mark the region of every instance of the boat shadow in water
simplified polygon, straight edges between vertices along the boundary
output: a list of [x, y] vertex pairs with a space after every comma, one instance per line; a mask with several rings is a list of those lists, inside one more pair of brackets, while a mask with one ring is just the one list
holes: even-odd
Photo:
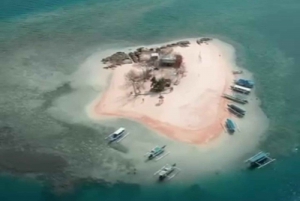
[[149, 162], [153, 160], [151, 159], [150, 159], [148, 157], [143, 161], [145, 162]]
[[230, 135], [232, 135], [236, 132], [228, 129], [227, 128], [227, 133]]
[[109, 142], [108, 146], [113, 149], [119, 152], [124, 153], [128, 153], [129, 149], [128, 151], [128, 148], [123, 145], [119, 143], [112, 143], [114, 142], [110, 143]]

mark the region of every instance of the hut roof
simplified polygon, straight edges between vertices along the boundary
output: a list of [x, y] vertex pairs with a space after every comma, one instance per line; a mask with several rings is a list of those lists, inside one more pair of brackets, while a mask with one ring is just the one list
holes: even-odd
[[169, 55], [162, 56], [160, 59], [162, 62], [169, 62], [173, 63], [176, 62], [176, 56], [174, 55], [169, 54]]

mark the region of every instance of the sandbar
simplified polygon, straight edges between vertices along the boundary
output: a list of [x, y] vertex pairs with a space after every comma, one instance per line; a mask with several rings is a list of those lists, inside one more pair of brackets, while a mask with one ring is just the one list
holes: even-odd
[[178, 141], [186, 142], [194, 144], [204, 144], [218, 138], [223, 132], [224, 128], [223, 126], [224, 122], [230, 115], [227, 109], [228, 101], [221, 96], [225, 93], [231, 94], [230, 86], [234, 80], [234, 76], [232, 72], [234, 65], [233, 61], [227, 53], [221, 41], [213, 40], [199, 45], [196, 41], [191, 39], [188, 47], [175, 47], [171, 49], [172, 54], [181, 55], [183, 59], [182, 64], [184, 71], [179, 74], [176, 69], [165, 67], [152, 70], [154, 77], [166, 77], [172, 81], [170, 87], [159, 93], [154, 93], [150, 92], [151, 85], [149, 79], [139, 86], [139, 94], [135, 95], [133, 87], [128, 81], [126, 74], [131, 71], [143, 72], [150, 67], [140, 63], [124, 64], [117, 67], [113, 70], [111, 79], [106, 91], [97, 99], [91, 104], [89, 112], [91, 117], [100, 119], [109, 117], [124, 118], [132, 120], [141, 123], [160, 134]]

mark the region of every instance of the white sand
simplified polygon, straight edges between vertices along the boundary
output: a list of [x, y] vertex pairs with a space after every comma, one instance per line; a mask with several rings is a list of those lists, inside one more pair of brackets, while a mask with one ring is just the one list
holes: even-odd
[[[140, 96], [134, 99], [128, 95], [133, 89], [127, 83], [124, 75], [132, 69], [142, 68], [132, 64], [122, 65], [114, 70], [112, 79], [109, 88], [99, 103], [95, 103], [92, 116], [95, 118], [106, 116], [124, 117], [130, 119], [140, 122], [161, 133], [178, 140], [194, 143], [205, 143], [218, 136], [222, 130], [222, 124], [229, 114], [226, 108], [227, 101], [220, 96], [224, 93], [230, 93], [229, 85], [233, 82], [232, 67], [232, 62], [230, 58], [226, 57], [226, 48], [222, 47], [222, 43], [216, 40], [205, 44], [198, 45], [195, 40], [192, 40], [190, 46], [185, 48], [179, 47], [174, 48], [174, 52], [181, 54], [183, 58], [184, 65], [187, 71], [185, 77], [181, 78], [179, 84], [175, 86], [172, 92], [163, 94], [164, 100], [163, 105], [157, 106], [159, 99], [154, 95]], [[175, 79], [174, 71], [169, 73], [170, 78]]]
[[[132, 183], [141, 183], [146, 184], [155, 182], [156, 178], [152, 176], [155, 171], [167, 163], [171, 164], [175, 162], [183, 171], [172, 181], [176, 183], [191, 182], [218, 172], [222, 173], [229, 170], [235, 171], [239, 168], [244, 168], [243, 159], [253, 153], [259, 143], [268, 124], [267, 119], [259, 107], [259, 102], [253, 92], [249, 97], [250, 104], [243, 106], [247, 111], [246, 116], [242, 119], [235, 118], [229, 114], [225, 108], [218, 113], [213, 106], [217, 105], [218, 101], [222, 101], [219, 96], [224, 90], [228, 90], [227, 79], [232, 80], [231, 75], [226, 76], [232, 69], [236, 70], [234, 49], [229, 45], [215, 39], [208, 45], [202, 44], [196, 52], [182, 48], [175, 51], [188, 51], [188, 60], [183, 60], [187, 64], [191, 61], [187, 74], [173, 92], [165, 97], [165, 103], [159, 107], [153, 106], [157, 101], [157, 97], [146, 97], [143, 105], [139, 99], [133, 104], [122, 106], [117, 102], [108, 102], [103, 109], [107, 112], [113, 112], [112, 117], [124, 117], [142, 123], [153, 131], [135, 123], [119, 119], [103, 120], [103, 114], [94, 110], [97, 105], [107, 97], [112, 101], [111, 97], [123, 96], [115, 81], [115, 77], [122, 78], [121, 74], [129, 69], [130, 65], [123, 66], [113, 72], [112, 81], [104, 95], [95, 100], [87, 109], [88, 114], [96, 122], [100, 122], [117, 128], [122, 126], [126, 128], [131, 134], [120, 143], [111, 146], [111, 155], [120, 158], [137, 169], [137, 175], [127, 174], [128, 170], [124, 171], [123, 167], [118, 167], [117, 163], [107, 162], [109, 169], [104, 171], [101, 167], [94, 166], [94, 171], [89, 171], [90, 177], [105, 179], [111, 181], [119, 180]], [[216, 129], [217, 133], [213, 133], [218, 137], [206, 144], [196, 145], [200, 142], [191, 137], [193, 129], [201, 129], [217, 119], [220, 127], [222, 120], [220, 114], [228, 115], [238, 124], [239, 130], [234, 135], [230, 135], [222, 130]], [[172, 154], [157, 162], [153, 161], [145, 162], [144, 154], [155, 146], [156, 145], [167, 145], [167, 150]], [[172, 137], [160, 127], [165, 123], [169, 129], [181, 127], [188, 131]], [[209, 110], [202, 106], [197, 108], [203, 112], [192, 113], [197, 103], [210, 105], [211, 109]], [[146, 119], [141, 119], [142, 114], [157, 119], [151, 125]], [[244, 70], [242, 77], [252, 79], [251, 74]], [[190, 119], [189, 115], [199, 116], [198, 120]], [[194, 145], [181, 142], [182, 141], [192, 141]], [[201, 63], [198, 59], [199, 51], [201, 51]], [[175, 105], [185, 108], [185, 110], [179, 109]], [[194, 42], [190, 48], [196, 48]], [[162, 135], [156, 135], [158, 130]], [[129, 152], [122, 152], [118, 150], [126, 150]], [[172, 110], [164, 113], [165, 109]], [[194, 78], [192, 83], [189, 77]], [[204, 75], [211, 72], [210, 76]], [[115, 93], [116, 89], [121, 94]], [[205, 115], [205, 120], [200, 114]], [[191, 90], [185, 90], [186, 86]], [[185, 94], [179, 96], [179, 92]], [[148, 106], [152, 108], [145, 110]], [[201, 134], [211, 134], [205, 132]], [[170, 137], [177, 140], [173, 141]]]

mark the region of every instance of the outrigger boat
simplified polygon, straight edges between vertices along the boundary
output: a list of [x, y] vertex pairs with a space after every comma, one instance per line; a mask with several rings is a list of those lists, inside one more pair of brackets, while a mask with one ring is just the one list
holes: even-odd
[[236, 92], [237, 92], [244, 94], [248, 94], [246, 95], [250, 94], [251, 90], [252, 89], [248, 88], [238, 85], [234, 85], [230, 87], [232, 88], [231, 89]]
[[245, 115], [246, 111], [236, 106], [231, 104], [232, 105], [228, 104], [228, 110], [234, 114], [239, 117], [243, 117]]
[[169, 152], [165, 153], [164, 154], [166, 145], [162, 146], [161, 147], [159, 146], [154, 147], [151, 151], [146, 153], [145, 155], [149, 161], [150, 160], [151, 160], [155, 158], [156, 162], [157, 161], [161, 159], [171, 153]]
[[238, 103], [244, 104], [248, 103], [248, 100], [241, 98], [233, 96], [226, 94], [224, 94], [221, 96], [227, 99], [231, 100]]
[[107, 139], [109, 143], [115, 142], [119, 142], [129, 135], [128, 131], [127, 133], [124, 127], [123, 129], [122, 127], [120, 128], [113, 133], [111, 134], [107, 137], [104, 139]]
[[274, 159], [268, 156], [271, 154], [263, 152], [260, 152], [246, 160], [245, 159], [245, 163], [248, 163], [249, 164], [249, 168], [258, 168], [258, 169], [263, 167], [275, 161], [277, 159]]
[[159, 178], [159, 181], [169, 180], [173, 178], [182, 171], [180, 170], [182, 169], [180, 169], [176, 167], [176, 163], [172, 165], [167, 164], [161, 168], [161, 169], [154, 173], [154, 176], [159, 175], [158, 180]]
[[252, 88], [254, 87], [254, 82], [250, 80], [242, 79], [238, 79], [240, 80], [235, 81], [235, 84], [243, 87]]
[[225, 123], [225, 125], [227, 129], [227, 131], [231, 134], [233, 134], [235, 132], [236, 128], [236, 127], [234, 123], [231, 119], [227, 119]]

